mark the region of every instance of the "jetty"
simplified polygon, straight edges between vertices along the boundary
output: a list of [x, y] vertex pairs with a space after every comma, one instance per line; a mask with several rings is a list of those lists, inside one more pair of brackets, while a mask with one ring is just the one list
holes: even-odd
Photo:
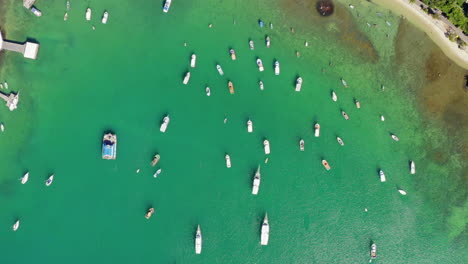
[[15, 110], [19, 101], [19, 91], [17, 94], [13, 93], [13, 92], [8, 95], [1, 92], [0, 93], [0, 98], [4, 100], [6, 103], [6, 105], [9, 109], [11, 111]]
[[39, 44], [30, 42], [20, 43], [13, 42], [4, 40], [3, 37], [2, 33], [0, 31], [0, 51], [5, 50], [16, 52], [23, 54], [23, 57], [30, 59], [34, 59], [34, 61], [37, 57], [38, 52], [39, 48]]

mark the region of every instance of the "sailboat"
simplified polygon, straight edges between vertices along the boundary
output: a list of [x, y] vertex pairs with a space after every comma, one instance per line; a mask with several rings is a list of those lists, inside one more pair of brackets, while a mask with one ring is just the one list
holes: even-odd
[[183, 84], [186, 85], [188, 84], [191, 74], [189, 71], [188, 71], [185, 76], [183, 80]]
[[45, 184], [46, 186], [50, 186], [52, 183], [54, 179], [54, 174], [50, 175], [50, 177], [46, 180]]
[[265, 216], [264, 220], [262, 224], [261, 231], [261, 245], [268, 245], [269, 235], [269, 231], [270, 231], [267, 214], [265, 214]]
[[20, 178], [22, 184], [28, 183], [27, 182], [29, 178], [29, 172], [27, 172], [24, 176]]
[[411, 174], [415, 174], [416, 172], [415, 165], [414, 161], [411, 160], [410, 163], [410, 172]]
[[259, 165], [254, 177], [252, 190], [252, 194], [257, 195], [259, 190], [260, 182], [261, 178], [260, 169], [260, 165]]
[[398, 192], [402, 195], [407, 195], [406, 191], [402, 190], [403, 189], [398, 189]]
[[335, 103], [336, 102], [338, 98], [337, 97], [336, 93], [333, 91], [332, 92], [332, 99]]
[[20, 223], [20, 220], [17, 220], [12, 227], [13, 231], [17, 231], [19, 227]]
[[253, 122], [249, 119], [247, 122], [247, 127], [248, 133], [252, 133], [253, 131]]
[[197, 230], [195, 237], [195, 250], [196, 254], [201, 254], [202, 246], [202, 236], [201, 232], [200, 225], [198, 225]]
[[4, 129], [4, 124], [2, 123], [0, 123], [0, 128], [1, 132], [5, 132], [4, 131], [5, 127]]

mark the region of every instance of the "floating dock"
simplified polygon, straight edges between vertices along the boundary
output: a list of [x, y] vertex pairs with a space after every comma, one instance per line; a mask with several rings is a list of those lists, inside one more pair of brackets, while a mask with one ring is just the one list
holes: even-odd
[[39, 44], [30, 42], [21, 43], [17, 43], [4, 40], [1, 31], [0, 34], [0, 51], [3, 50], [7, 50], [20, 53], [24, 55], [22, 56], [29, 59], [34, 59], [34, 61], [37, 57], [38, 52], [39, 48]]

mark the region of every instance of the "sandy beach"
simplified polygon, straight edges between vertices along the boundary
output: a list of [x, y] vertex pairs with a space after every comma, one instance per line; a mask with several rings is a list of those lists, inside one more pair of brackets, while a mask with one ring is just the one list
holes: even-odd
[[449, 40], [445, 35], [447, 25], [441, 21], [434, 19], [423, 11], [417, 4], [412, 4], [407, 0], [372, 0], [377, 4], [387, 8], [398, 14], [402, 15], [422, 30], [441, 48], [445, 55], [446, 55], [457, 64], [465, 69], [468, 69], [468, 52], [459, 49], [457, 44]]

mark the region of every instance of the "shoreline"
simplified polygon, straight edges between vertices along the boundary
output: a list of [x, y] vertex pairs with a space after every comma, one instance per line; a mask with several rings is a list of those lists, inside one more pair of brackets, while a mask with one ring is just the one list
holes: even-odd
[[457, 43], [449, 40], [445, 35], [446, 28], [450, 26], [439, 20], [432, 18], [421, 9], [418, 4], [412, 4], [407, 0], [373, 0], [372, 2], [388, 9], [398, 14], [402, 15], [412, 23], [427, 34], [432, 41], [440, 48], [444, 54], [462, 68], [468, 70], [468, 52], [463, 50], [459, 49]]

